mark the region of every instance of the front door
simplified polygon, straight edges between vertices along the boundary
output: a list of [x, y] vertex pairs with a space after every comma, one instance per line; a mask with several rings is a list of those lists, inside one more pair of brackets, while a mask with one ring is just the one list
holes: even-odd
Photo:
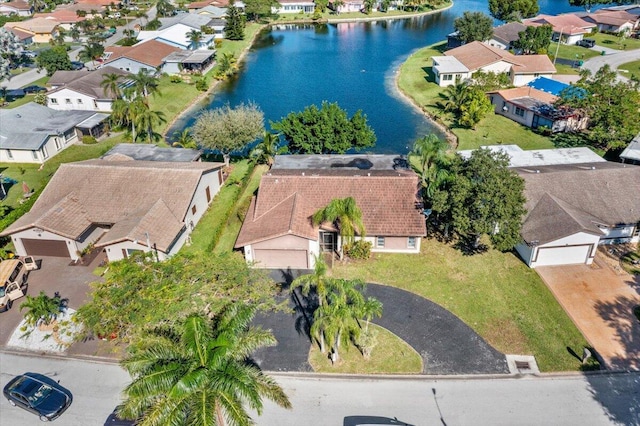
[[320, 232], [320, 250], [323, 252], [332, 252], [336, 250], [337, 234], [333, 232]]

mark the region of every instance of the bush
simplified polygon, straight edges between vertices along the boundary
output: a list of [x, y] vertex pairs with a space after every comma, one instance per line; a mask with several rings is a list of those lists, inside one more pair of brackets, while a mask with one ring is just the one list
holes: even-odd
[[82, 143], [87, 145], [96, 144], [97, 142], [96, 138], [92, 136], [88, 135], [83, 135], [82, 138]]
[[196, 89], [200, 91], [206, 91], [208, 88], [208, 83], [206, 78], [202, 78], [202, 79], [197, 80], [195, 84]]
[[370, 258], [371, 254], [372, 243], [368, 241], [362, 240], [358, 240], [351, 244], [344, 244], [344, 251], [347, 256], [353, 259], [366, 259]]
[[181, 83], [183, 81], [181, 77], [178, 75], [172, 75], [170, 78], [170, 82], [173, 83]]

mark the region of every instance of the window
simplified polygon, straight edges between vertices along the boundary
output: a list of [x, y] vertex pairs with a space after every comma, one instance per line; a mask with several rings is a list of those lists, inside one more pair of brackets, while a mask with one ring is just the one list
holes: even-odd
[[55, 146], [58, 151], [62, 148], [62, 145], [60, 141], [60, 138], [56, 137], [54, 139]]
[[519, 107], [516, 107], [515, 110], [515, 114], [519, 116], [524, 117], [525, 110]]
[[32, 156], [34, 160], [38, 160], [39, 159], [37, 151], [33, 150], [35, 151], [32, 151]]
[[48, 152], [46, 146], [43, 146], [42, 149], [43, 159], [47, 159], [49, 155], [48, 156]]
[[444, 81], [449, 81], [453, 80], [453, 75], [451, 74], [445, 74], [441, 76]]
[[77, 104], [83, 104], [83, 103], [82, 99], [77, 99]]
[[416, 237], [410, 236], [407, 241], [407, 247], [413, 249], [417, 248], [416, 247]]
[[57, 105], [58, 103], [58, 102], [57, 98], [51, 98], [49, 99], [51, 104], [53, 105]]
[[191, 211], [193, 215], [195, 215], [197, 211], [196, 205], [193, 205]]
[[67, 98], [65, 100], [66, 105], [67, 104], [72, 104], [72, 103], [71, 99]]
[[377, 236], [376, 239], [376, 247], [381, 247], [381, 248], [385, 246], [385, 237], [383, 236]]
[[7, 149], [7, 151], [6, 149], [7, 155], [9, 159], [13, 159], [13, 156], [11, 150]]
[[209, 186], [207, 186], [205, 190], [207, 203], [209, 203], [211, 200], [211, 195]]
[[96, 100], [94, 100], [93, 103], [95, 109], [98, 109], [98, 105]]

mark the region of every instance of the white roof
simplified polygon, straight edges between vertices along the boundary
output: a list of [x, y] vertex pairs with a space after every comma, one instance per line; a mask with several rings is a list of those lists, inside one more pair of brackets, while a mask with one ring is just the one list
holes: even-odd
[[470, 70], [462, 63], [456, 58], [452, 56], [434, 56], [432, 58], [434, 62], [434, 68], [437, 69], [439, 74], [448, 73], [456, 73], [469, 72]]
[[[150, 40], [166, 41], [180, 46], [186, 49], [192, 44], [187, 34], [195, 29], [193, 27], [178, 23], [163, 30], [155, 31], [141, 31], [136, 38], [142, 42]], [[205, 45], [209, 43], [214, 36], [214, 35], [203, 34], [201, 43], [204, 47], [202, 48], [207, 48]]]
[[624, 150], [619, 157], [627, 160], [631, 160], [640, 161], [640, 134], [638, 134], [630, 143]]
[[[577, 164], [601, 162], [607, 161], [599, 156], [590, 149], [586, 147], [532, 150], [522, 150], [518, 145], [494, 145], [490, 146], [481, 146], [495, 152], [503, 152], [509, 155], [510, 159], [510, 167], [529, 167], [572, 164]], [[470, 158], [472, 150], [457, 151], [464, 158]]]

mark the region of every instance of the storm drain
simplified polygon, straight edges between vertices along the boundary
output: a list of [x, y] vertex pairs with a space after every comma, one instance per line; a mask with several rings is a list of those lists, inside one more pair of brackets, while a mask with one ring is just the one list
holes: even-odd
[[506, 355], [506, 358], [509, 370], [511, 374], [539, 374], [540, 372], [534, 357], [525, 355]]

